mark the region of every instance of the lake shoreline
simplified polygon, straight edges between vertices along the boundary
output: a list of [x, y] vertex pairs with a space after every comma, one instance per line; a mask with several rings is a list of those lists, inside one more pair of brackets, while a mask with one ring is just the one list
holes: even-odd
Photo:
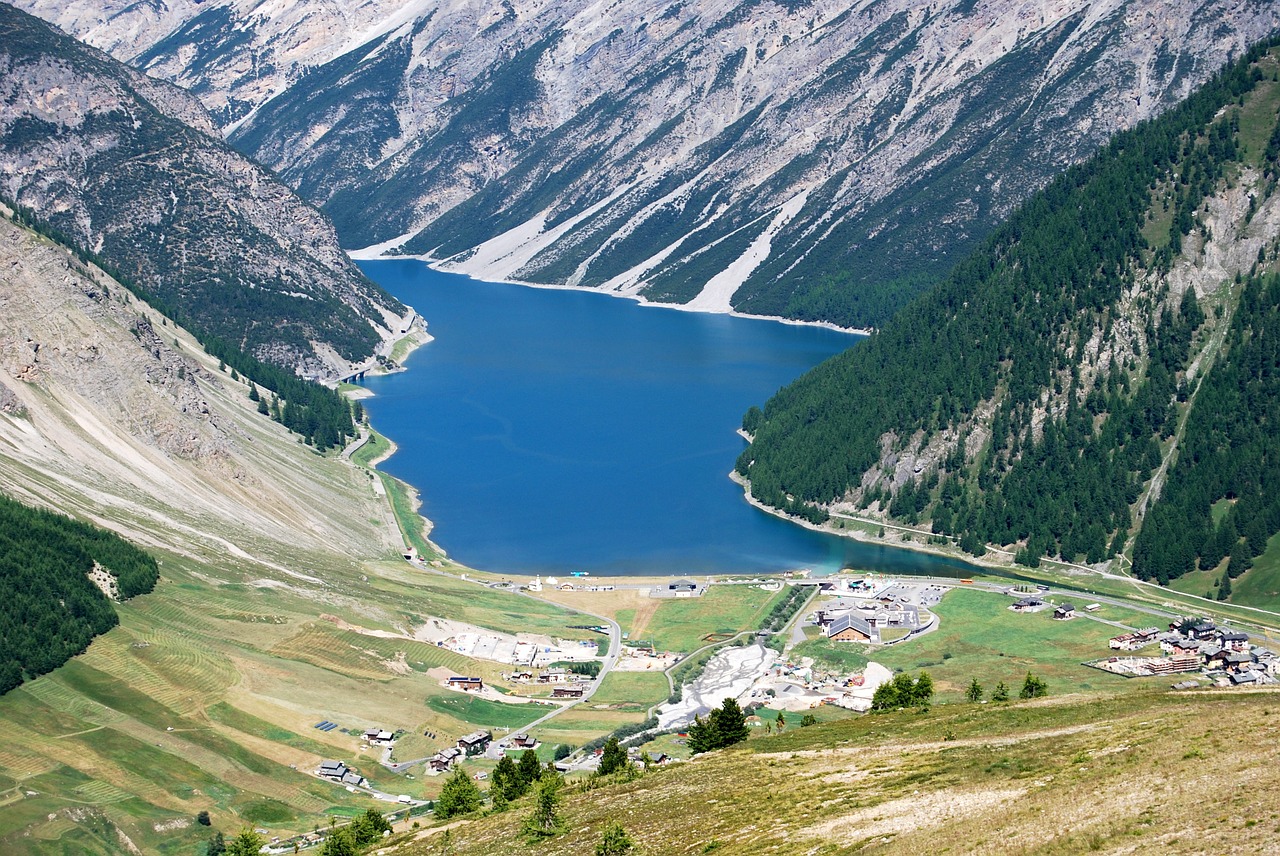
[[[1014, 567], [1013, 562], [998, 563], [972, 556], [959, 550], [949, 551], [937, 545], [899, 539], [889, 542], [859, 530], [838, 530], [822, 524], [816, 524], [768, 505], [757, 499], [750, 491], [750, 483], [735, 470], [729, 473], [729, 479], [742, 488], [744, 499], [752, 506], [774, 517], [816, 532], [883, 547], [930, 555], [960, 562], [978, 569], [1009, 570]], [[891, 523], [866, 522], [866, 525], [880, 525], [895, 528], [904, 528]], [[739, 434], [749, 441], [749, 436], [740, 429]]]
[[346, 251], [352, 259], [360, 261], [391, 261], [410, 260], [420, 262], [441, 273], [464, 276], [473, 281], [514, 285], [528, 288], [593, 293], [632, 301], [642, 306], [686, 312], [768, 321], [790, 325], [822, 328], [862, 337], [868, 336], [875, 332], [875, 328], [852, 328], [825, 321], [809, 321], [773, 315], [756, 315], [733, 310], [725, 312], [708, 309], [692, 308], [684, 304], [668, 303], [653, 301], [638, 294], [626, 294], [613, 291], [607, 291], [594, 287], [532, 282], [508, 278], [478, 279], [465, 272], [444, 267], [447, 260], [435, 258], [429, 255], [387, 255], [381, 252], [382, 244], [371, 247]]

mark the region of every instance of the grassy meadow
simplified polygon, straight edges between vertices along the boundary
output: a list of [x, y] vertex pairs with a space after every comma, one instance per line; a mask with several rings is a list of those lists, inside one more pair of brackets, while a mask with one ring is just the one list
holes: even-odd
[[[791, 723], [781, 736], [754, 736], [743, 747], [715, 752], [648, 772], [635, 781], [595, 787], [569, 786], [560, 810], [565, 832], [536, 844], [537, 854], [567, 856], [592, 852], [608, 823], [620, 822], [643, 854], [865, 854], [969, 852], [988, 853], [1029, 852], [1076, 853], [1258, 852], [1276, 831], [1280, 772], [1266, 750], [1280, 728], [1280, 693], [1177, 693], [1149, 690], [1116, 696], [1085, 693], [1023, 703], [935, 706], [927, 712], [907, 711], [857, 717], [803, 728]], [[448, 852], [462, 856], [494, 856], [533, 851], [519, 828], [531, 809], [527, 797], [505, 812], [458, 823], [449, 831]], [[420, 856], [443, 853], [440, 829], [426, 829], [402, 835], [390, 853]], [[1189, 784], [1213, 782], [1224, 769], [1235, 783], [1229, 800], [1207, 803], [1204, 789]]]
[[706, 638], [709, 634], [731, 634], [759, 627], [776, 600], [781, 598], [784, 592], [769, 592], [752, 585], [724, 585], [710, 585], [702, 597], [659, 600], [661, 605], [651, 616], [645, 626], [632, 635], [632, 641], [651, 641], [656, 649], [664, 651], [691, 652], [710, 643]]

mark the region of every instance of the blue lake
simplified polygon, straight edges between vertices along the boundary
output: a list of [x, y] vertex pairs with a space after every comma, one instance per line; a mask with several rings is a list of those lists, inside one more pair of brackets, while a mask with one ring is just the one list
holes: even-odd
[[425, 317], [434, 340], [407, 359], [408, 372], [368, 379], [366, 385], [376, 396], [364, 402], [375, 425], [400, 446], [383, 468], [421, 490], [424, 515], [436, 523], [431, 538], [459, 562], [494, 572], [628, 574], [763, 572], [805, 567], [829, 573], [845, 565], [865, 570], [964, 576], [975, 570], [963, 563], [858, 542], [805, 529], [752, 508], [728, 476], [745, 442], [735, 433], [743, 413], [819, 362], [859, 341], [854, 335], [822, 328], [650, 307], [596, 293], [495, 284], [438, 272], [415, 260], [362, 262], [366, 273]]

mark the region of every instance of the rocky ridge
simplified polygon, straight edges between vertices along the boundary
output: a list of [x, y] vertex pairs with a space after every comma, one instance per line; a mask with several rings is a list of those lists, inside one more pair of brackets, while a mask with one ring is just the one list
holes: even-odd
[[7, 5], [0, 8], [0, 194], [167, 306], [203, 335], [214, 335], [262, 359], [318, 376], [336, 374], [384, 349], [408, 310], [365, 278], [341, 250], [330, 222], [268, 173], [221, 142], [206, 111], [191, 95], [169, 84], [146, 77]]
[[188, 86], [212, 109], [229, 138], [331, 213], [347, 246], [378, 245], [436, 257], [448, 267], [479, 276], [585, 286], [718, 311], [731, 310], [874, 327], [946, 269], [1031, 191], [1107, 138], [1182, 98], [1227, 59], [1280, 24], [1280, 11], [1270, 4], [1133, 0], [850, 4], [845, 0], [617, 4], [421, 2], [394, 8], [378, 3], [262, 5], [242, 2], [107, 5], [24, 0], [24, 7], [154, 73]]

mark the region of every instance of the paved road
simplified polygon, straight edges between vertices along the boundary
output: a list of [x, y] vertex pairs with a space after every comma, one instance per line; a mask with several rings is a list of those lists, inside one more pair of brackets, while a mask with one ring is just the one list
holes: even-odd
[[[620, 625], [611, 618], [584, 610], [579, 607], [565, 607], [565, 608], [577, 613], [596, 618], [609, 628], [609, 652], [603, 659], [598, 677], [584, 694], [582, 698], [565, 705], [551, 712], [522, 728], [521, 731], [527, 731], [541, 725], [573, 707], [587, 702], [595, 693], [609, 672], [615, 667], [621, 652], [621, 634]], [[548, 602], [527, 592], [515, 592], [520, 596], [527, 597], [542, 603]]]

